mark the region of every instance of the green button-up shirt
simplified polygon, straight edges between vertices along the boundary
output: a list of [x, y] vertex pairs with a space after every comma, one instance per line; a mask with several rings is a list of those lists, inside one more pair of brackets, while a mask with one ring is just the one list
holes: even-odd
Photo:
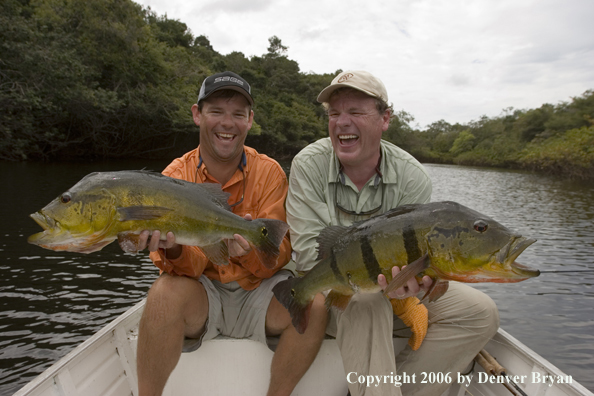
[[[317, 262], [317, 244], [316, 239], [322, 230], [329, 225], [339, 225], [348, 226], [356, 221], [363, 220], [401, 205], [415, 203], [428, 203], [431, 197], [432, 187], [430, 179], [424, 167], [408, 153], [387, 141], [381, 140], [381, 160], [379, 168], [382, 176], [373, 176], [360, 191], [346, 175], [339, 176], [340, 163], [334, 152], [330, 138], [324, 138], [306, 147], [294, 159], [291, 166], [288, 195], [286, 200], [287, 220], [289, 226], [294, 259], [298, 271], [309, 271]], [[336, 200], [343, 208], [359, 213], [369, 211], [381, 206], [377, 212], [369, 215], [350, 215], [336, 208]]]

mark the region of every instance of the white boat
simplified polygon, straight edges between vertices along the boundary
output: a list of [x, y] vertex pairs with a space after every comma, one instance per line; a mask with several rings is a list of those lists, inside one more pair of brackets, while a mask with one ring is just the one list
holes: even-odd
[[[17, 392], [14, 396], [138, 396], [136, 369], [136, 349], [138, 325], [144, 306], [144, 299], [75, 349]], [[273, 352], [263, 344], [254, 341], [225, 338], [218, 338], [205, 342], [197, 352], [183, 354], [168, 382], [164, 392], [164, 396], [205, 395], [265, 395], [270, 377], [270, 365]], [[526, 396], [594, 396], [591, 392], [543, 358], [501, 329], [484, 348], [506, 368], [507, 378], [511, 378]], [[335, 340], [328, 339], [323, 342], [321, 350], [313, 364], [295, 389], [292, 395], [304, 395], [345, 396], [347, 392], [347, 380]], [[470, 385], [459, 383], [458, 378], [434, 373], [433, 381], [448, 381], [452, 384], [442, 396], [507, 396], [512, 394], [501, 382], [507, 382], [504, 377], [487, 374], [480, 366], [475, 365]], [[395, 348], [398, 352], [406, 343], [406, 339], [395, 339]], [[523, 393], [512, 388], [519, 396]]]

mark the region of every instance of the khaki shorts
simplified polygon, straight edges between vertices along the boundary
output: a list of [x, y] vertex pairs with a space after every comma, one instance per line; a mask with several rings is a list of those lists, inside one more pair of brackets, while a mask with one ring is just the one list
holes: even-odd
[[205, 288], [208, 299], [209, 312], [204, 332], [200, 338], [184, 340], [183, 352], [192, 352], [199, 348], [202, 342], [212, 339], [220, 335], [235, 338], [242, 338], [254, 340], [266, 344], [265, 324], [267, 311], [273, 296], [272, 289], [279, 282], [294, 276], [290, 271], [281, 270], [268, 279], [264, 279], [256, 289], [249, 291], [242, 289], [236, 281], [225, 284], [215, 280], [211, 280], [204, 276], [199, 277], [199, 281]]

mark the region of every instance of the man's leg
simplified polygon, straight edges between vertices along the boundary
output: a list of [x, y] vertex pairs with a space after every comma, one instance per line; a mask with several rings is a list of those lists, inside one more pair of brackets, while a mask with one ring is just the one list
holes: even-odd
[[402, 386], [403, 394], [416, 396], [427, 395], [441, 395], [449, 385], [448, 383], [421, 384], [420, 372], [449, 374], [454, 381], [457, 377], [457, 373], [465, 370], [472, 360], [497, 331], [499, 324], [499, 316], [497, 308], [492, 299], [485, 294], [467, 285], [456, 282], [450, 282], [449, 289], [438, 301], [426, 304], [429, 314], [429, 325], [427, 334], [421, 346], [417, 351], [412, 351], [408, 345], [396, 358], [399, 375], [405, 372], [410, 375], [416, 372], [417, 376], [415, 383], [407, 383]]
[[164, 273], [155, 282], [150, 289], [144, 311], [140, 322], [139, 329], [137, 360], [139, 395], [144, 396], [161, 395], [171, 373], [177, 364], [181, 355], [184, 337], [198, 338], [204, 330], [208, 315], [208, 299], [204, 287], [199, 281], [185, 277], [168, 275]]
[[[364, 293], [354, 295], [346, 309], [342, 311], [332, 308], [330, 322], [327, 330], [328, 334], [335, 336], [341, 353], [346, 376], [353, 372], [350, 378], [357, 378], [361, 375], [387, 376], [396, 375], [396, 366], [392, 339], [393, 313], [391, 303], [380, 293]], [[389, 382], [369, 386], [356, 382], [349, 382], [348, 387], [352, 396], [391, 396], [401, 395], [400, 389]]]
[[318, 294], [312, 304], [308, 326], [304, 334], [299, 334], [291, 324], [291, 318], [287, 310], [273, 297], [269, 306], [266, 317], [266, 335], [281, 335], [280, 340], [273, 358], [271, 366], [271, 380], [268, 392], [268, 396], [290, 395], [293, 390], [315, 359], [325, 335], [325, 331], [328, 318], [328, 314], [325, 304], [325, 299], [322, 294]]

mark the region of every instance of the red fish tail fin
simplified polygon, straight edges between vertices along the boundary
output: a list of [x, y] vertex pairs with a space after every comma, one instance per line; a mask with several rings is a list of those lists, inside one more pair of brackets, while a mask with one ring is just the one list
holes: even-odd
[[304, 333], [308, 326], [310, 312], [314, 296], [312, 295], [310, 299], [305, 299], [296, 291], [295, 287], [302, 278], [291, 278], [280, 282], [274, 286], [272, 290], [276, 298], [289, 312], [292, 319], [292, 323], [295, 328], [300, 334]]

